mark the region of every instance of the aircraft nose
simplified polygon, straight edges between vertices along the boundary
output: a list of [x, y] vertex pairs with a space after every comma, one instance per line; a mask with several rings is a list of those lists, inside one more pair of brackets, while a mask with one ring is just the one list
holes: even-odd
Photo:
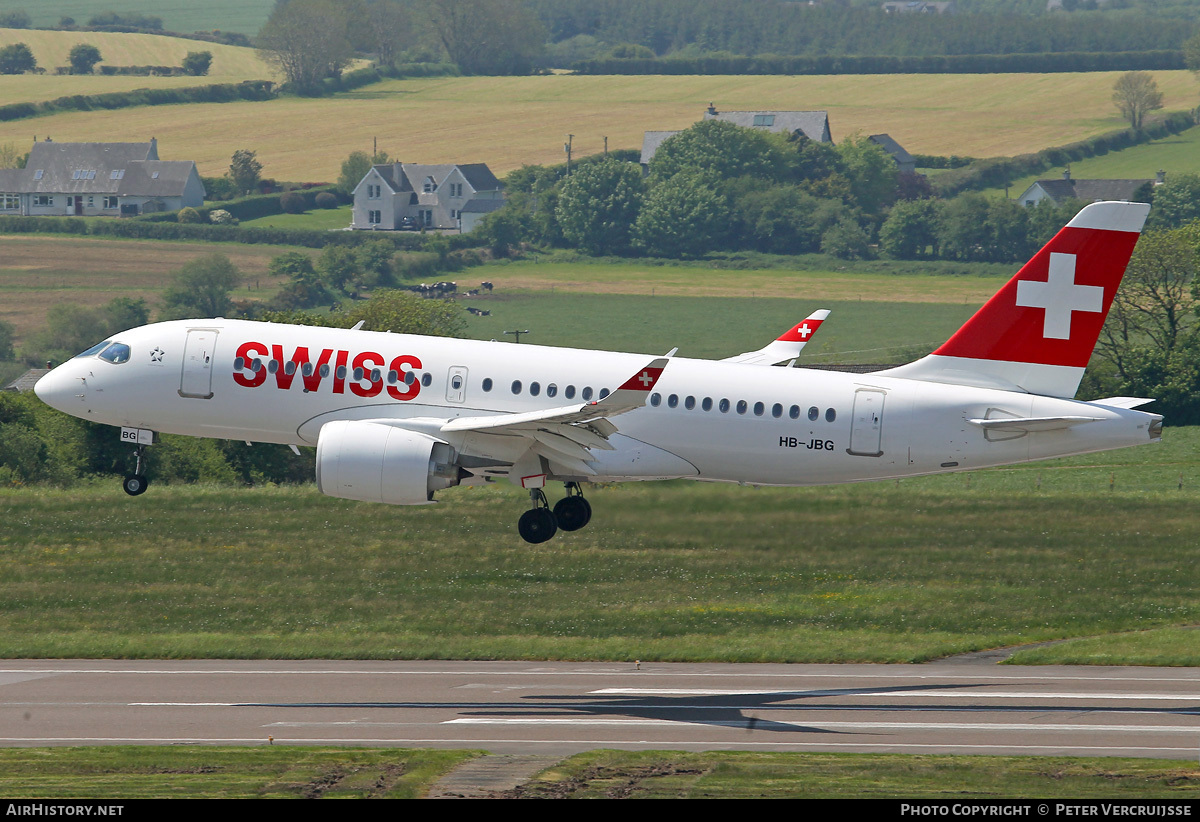
[[39, 379], [34, 387], [35, 394], [44, 402], [55, 409], [69, 413], [77, 407], [79, 403], [78, 397], [80, 393], [78, 380], [72, 377], [60, 366]]

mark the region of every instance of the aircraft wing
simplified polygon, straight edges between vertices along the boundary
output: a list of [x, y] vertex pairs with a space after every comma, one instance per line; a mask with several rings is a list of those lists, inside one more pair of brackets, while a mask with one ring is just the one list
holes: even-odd
[[788, 364], [797, 358], [810, 339], [830, 313], [826, 308], [812, 313], [802, 322], [791, 328], [769, 345], [756, 351], [748, 352], [724, 359], [724, 362], [759, 365], [779, 365]]

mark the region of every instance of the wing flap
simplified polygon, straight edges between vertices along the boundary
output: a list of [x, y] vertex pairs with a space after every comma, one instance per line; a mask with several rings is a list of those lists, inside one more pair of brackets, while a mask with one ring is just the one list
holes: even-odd
[[988, 431], [1017, 431], [1024, 432], [1045, 431], [1065, 429], [1079, 425], [1099, 421], [1103, 418], [1098, 417], [1076, 416], [1061, 416], [1059, 417], [999, 418], [993, 419], [970, 419], [966, 422]]

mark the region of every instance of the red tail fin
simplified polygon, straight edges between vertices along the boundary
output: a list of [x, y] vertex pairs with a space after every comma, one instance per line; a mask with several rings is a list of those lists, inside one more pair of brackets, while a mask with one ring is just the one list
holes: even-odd
[[1061, 397], [1074, 396], [1150, 208], [1146, 203], [1105, 202], [1088, 205], [1042, 249], [963, 326], [928, 358], [883, 373], [940, 382], [989, 385]]

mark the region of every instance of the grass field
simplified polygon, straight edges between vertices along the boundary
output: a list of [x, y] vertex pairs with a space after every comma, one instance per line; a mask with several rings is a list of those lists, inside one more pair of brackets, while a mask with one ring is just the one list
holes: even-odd
[[210, 0], [201, 4], [190, 0], [91, 0], [0, 0], [0, 12], [26, 10], [35, 26], [55, 26], [63, 16], [73, 17], [79, 25], [83, 25], [94, 15], [116, 9], [122, 12], [135, 12], [162, 18], [166, 30], [185, 33], [218, 29], [254, 36], [265, 22], [275, 0]]
[[264, 746], [260, 747], [215, 747], [193, 748], [135, 746], [37, 749], [0, 749], [0, 796], [47, 799], [87, 798], [92, 800], [273, 798], [290, 799], [421, 798], [438, 778], [462, 762], [479, 754], [473, 751]]
[[71, 48], [80, 43], [95, 45], [104, 57], [99, 66], [161, 65], [178, 66], [189, 51], [210, 51], [214, 58], [208, 75], [199, 77], [102, 76], [97, 68], [96, 75], [7, 75], [0, 77], [0, 98], [6, 103], [33, 102], [77, 94], [92, 94], [146, 87], [172, 87], [234, 82], [255, 79], [277, 79], [275, 70], [262, 61], [255, 49], [164, 36], [132, 33], [59, 31], [0, 29], [0, 47], [19, 42], [29, 46], [40, 66], [51, 73], [54, 67], [69, 65], [68, 54]]
[[[61, 114], [0, 125], [0, 142], [26, 143], [31, 133], [49, 133], [59, 140], [132, 139], [131, 135], [155, 135], [166, 159], [195, 159], [203, 175], [223, 174], [235, 148], [256, 149], [266, 176], [287, 180], [324, 181], [336, 179], [342, 160], [353, 150], [371, 151], [377, 137], [379, 149], [409, 162], [485, 162], [499, 175], [526, 163], [562, 163], [565, 135], [573, 133], [575, 156], [601, 152], [605, 135], [611, 148], [639, 148], [644, 130], [682, 129], [699, 120], [709, 101], [724, 109], [828, 109], [835, 141], [854, 133], [888, 132], [911, 152], [981, 156], [1015, 155], [1073, 141], [1123, 126], [1110, 95], [1116, 72], [1039, 75], [910, 75], [793, 77], [681, 76], [586, 77], [578, 76], [434, 78], [389, 81], [327, 99], [284, 98], [262, 103], [203, 104]], [[1197, 84], [1190, 71], [1155, 72], [1168, 110], [1192, 108]]]
[[234, 294], [236, 299], [261, 298], [280, 284], [268, 274], [270, 258], [295, 248], [274, 246], [175, 242], [156, 242], [28, 235], [0, 236], [0, 319], [15, 326], [18, 341], [44, 325], [47, 309], [60, 302], [71, 302], [95, 308], [117, 297], [145, 298], [151, 306], [171, 283], [171, 274], [196, 257], [217, 252], [225, 254], [246, 274], [245, 285]]
[[279, 658], [412, 658], [915, 662], [973, 650], [1061, 639], [1088, 640], [1077, 656], [1070, 641], [1040, 651], [1039, 662], [1078, 657], [1096, 664], [1200, 665], [1200, 631], [1180, 630], [1200, 622], [1200, 577], [1192, 573], [1200, 493], [1200, 429], [1167, 429], [1164, 444], [1026, 466], [893, 482], [806, 489], [754, 489], [682, 482], [621, 484], [588, 490], [596, 514], [588, 528], [535, 547], [521, 543], [514, 527], [527, 495], [507, 484], [447, 491], [438, 507], [417, 509], [354, 503], [321, 496], [312, 486], [250, 489], [157, 485], [137, 500], [122, 495], [115, 480], [70, 490], [0, 490], [0, 657]]
[[[1194, 800], [1200, 770], [1193, 764], [1166, 760], [1039, 757], [929, 756], [723, 752], [626, 752], [601, 750], [569, 757], [503, 798], [643, 799], [870, 798], [914, 798], [979, 801], [1006, 798]], [[160, 747], [0, 749], [0, 796], [16, 798], [116, 800], [151, 798], [406, 798], [423, 796], [436, 778], [477, 752], [391, 749], [347, 749], [289, 747], [232, 748], [224, 747], [180, 748]]]

